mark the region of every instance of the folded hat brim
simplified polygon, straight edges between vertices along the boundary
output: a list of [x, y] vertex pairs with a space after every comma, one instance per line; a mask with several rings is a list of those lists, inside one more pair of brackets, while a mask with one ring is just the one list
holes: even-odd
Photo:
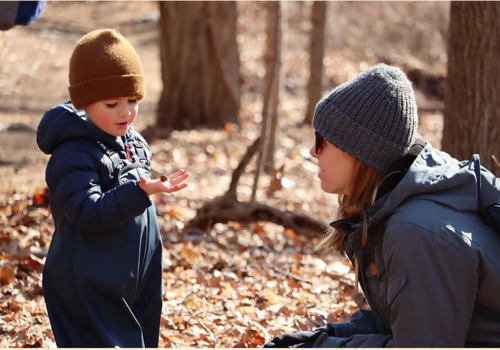
[[68, 89], [71, 101], [75, 108], [79, 110], [84, 108], [89, 105], [96, 102], [111, 99], [130, 96], [136, 96], [140, 101], [146, 96], [145, 79], [143, 75], [122, 75], [120, 76], [110, 76], [88, 80], [71, 86]]

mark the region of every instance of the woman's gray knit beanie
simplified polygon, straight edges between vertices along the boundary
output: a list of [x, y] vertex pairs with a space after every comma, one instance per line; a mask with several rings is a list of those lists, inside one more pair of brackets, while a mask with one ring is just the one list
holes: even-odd
[[398, 68], [382, 64], [378, 64], [345, 83], [337, 87], [326, 97], [317, 104], [315, 114], [313, 118], [313, 128], [333, 144], [365, 164], [386, 173], [393, 162], [403, 156], [415, 141], [418, 124], [417, 106], [411, 83], [403, 72]]

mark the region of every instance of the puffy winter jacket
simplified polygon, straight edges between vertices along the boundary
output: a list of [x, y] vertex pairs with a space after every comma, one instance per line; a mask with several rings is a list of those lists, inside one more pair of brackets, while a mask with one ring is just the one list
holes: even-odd
[[[50, 193], [50, 202], [55, 228], [43, 273], [43, 289], [49, 316], [58, 347], [157, 347], [162, 299], [162, 246], [154, 203], [151, 199], [139, 186], [140, 176], [150, 177], [147, 164], [151, 162], [151, 154], [145, 141], [131, 126], [124, 137], [113, 137], [99, 129], [89, 121], [84, 113], [77, 113], [69, 102], [55, 107], [46, 112], [38, 128], [37, 143], [43, 152], [51, 155], [46, 171], [46, 180]], [[132, 162], [127, 158], [126, 145], [129, 145]]]

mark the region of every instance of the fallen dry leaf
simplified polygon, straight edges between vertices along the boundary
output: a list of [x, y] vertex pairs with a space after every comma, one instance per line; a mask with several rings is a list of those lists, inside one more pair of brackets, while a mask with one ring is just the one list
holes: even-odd
[[7, 285], [14, 282], [17, 274], [17, 266], [4, 265], [0, 267], [0, 279], [1, 285]]

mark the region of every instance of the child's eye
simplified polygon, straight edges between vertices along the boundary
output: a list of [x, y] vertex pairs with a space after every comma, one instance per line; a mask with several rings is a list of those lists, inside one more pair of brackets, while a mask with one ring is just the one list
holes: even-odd
[[137, 103], [137, 99], [130, 99], [132, 100], [128, 100], [128, 102], [133, 104]]
[[105, 105], [109, 108], [112, 108], [117, 106], [117, 102], [111, 104], [107, 104]]

